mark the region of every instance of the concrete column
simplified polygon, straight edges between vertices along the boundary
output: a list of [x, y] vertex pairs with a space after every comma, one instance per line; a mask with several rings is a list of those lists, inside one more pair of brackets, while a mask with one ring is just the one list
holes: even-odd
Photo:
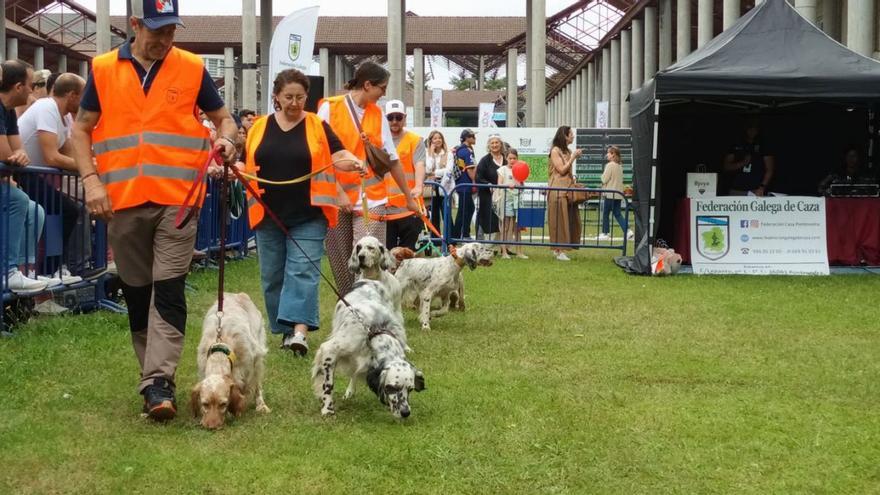
[[529, 55], [531, 62], [531, 84], [530, 97], [532, 112], [532, 127], [543, 127], [547, 124], [544, 112], [544, 104], [546, 89], [546, 78], [545, 74], [546, 62], [546, 0], [530, 0], [531, 9], [527, 13], [527, 21], [531, 26], [532, 41], [531, 45], [532, 51]]
[[59, 54], [57, 58], [57, 72], [63, 73], [68, 71], [68, 60], [66, 54]]
[[659, 70], [663, 70], [672, 64], [672, 28], [673, 24], [672, 7], [672, 0], [659, 0], [659, 60]]
[[611, 71], [612, 73], [611, 64], [611, 48], [607, 46], [602, 50], [601, 67], [602, 82], [601, 87], [601, 101], [605, 101], [610, 103], [611, 93]]
[[44, 47], [40, 46], [36, 46], [34, 49], [34, 55], [33, 66], [35, 70], [40, 70], [45, 68]]
[[587, 65], [587, 115], [586, 127], [595, 127], [595, 97], [596, 93], [595, 89], [596, 83], [595, 70], [595, 66], [594, 62], [589, 62]]
[[578, 127], [582, 126], [583, 111], [582, 86], [582, 80], [579, 72], [573, 80], [573, 96], [572, 101], [573, 117], [573, 126]]
[[697, 47], [700, 48], [710, 41], [714, 37], [713, 26], [713, 0], [698, 0], [698, 24]]
[[257, 74], [256, 70], [257, 54], [256, 29], [256, 11], [255, 0], [242, 0], [242, 89], [243, 93], [242, 98], [242, 107], [262, 113], [261, 107], [259, 106], [257, 98]]
[[89, 74], [89, 62], [84, 60], [79, 62], [79, 74], [83, 79], [87, 79]]
[[413, 50], [414, 62], [414, 88], [413, 109], [414, 113], [413, 120], [414, 125], [419, 127], [424, 125], [425, 107], [424, 96], [425, 76], [423, 48], [416, 48]]
[[235, 100], [235, 63], [234, 48], [230, 47], [224, 47], [224, 99], [226, 108], [232, 113], [236, 107]]
[[8, 60], [13, 60], [19, 58], [18, 49], [18, 38], [7, 38], [6, 49]]
[[581, 69], [581, 92], [580, 97], [582, 110], [581, 127], [589, 127], [589, 116], [591, 108], [591, 104], [589, 96], [589, 87], [591, 83], [589, 79], [589, 74], [586, 66]]
[[621, 66], [620, 89], [620, 127], [629, 127], [629, 103], [627, 99], [630, 91], [632, 78], [632, 48], [631, 31], [621, 31]]
[[332, 89], [330, 73], [330, 56], [329, 49], [325, 47], [319, 48], [319, 73], [324, 79], [324, 84], [323, 89], [324, 95], [331, 95], [331, 87]]
[[868, 57], [872, 57], [874, 50], [874, 31], [877, 20], [875, 18], [875, 5], [873, 0], [847, 0], [847, 5], [846, 20], [847, 24], [846, 37], [846, 44], [849, 48], [858, 53]]
[[676, 61], [680, 60], [691, 52], [691, 5], [690, 0], [677, 0], [676, 17], [677, 24], [676, 43]]
[[840, 4], [839, 0], [823, 0], [822, 3], [822, 27], [824, 32], [837, 41], [841, 41], [840, 16]]
[[817, 20], [817, 0], [795, 0], [794, 3], [796, 9], [801, 15], [812, 23], [815, 24]]
[[405, 68], [406, 52], [404, 32], [405, 27], [404, 6], [405, 0], [388, 0], [387, 31], [388, 35], [387, 54], [388, 62], [387, 67], [390, 73], [390, 79], [386, 93], [388, 99], [402, 99], [405, 85]]
[[[7, 53], [6, 22], [0, 22], [0, 62], [7, 60], [6, 53]], [[0, 11], [6, 12], [6, 0], [0, 0]]]
[[506, 69], [507, 75], [507, 127], [517, 127], [518, 98], [517, 73], [518, 51], [514, 48], [507, 50], [507, 65]]
[[96, 16], [96, 54], [101, 54], [110, 51], [111, 47], [110, 12], [110, 0], [97, 0], [95, 12]]
[[479, 63], [476, 87], [478, 91], [482, 91], [484, 89], [485, 79], [485, 56], [481, 55], [478, 57]]
[[657, 32], [658, 24], [656, 7], [646, 7], [644, 13], [645, 13], [644, 28], [644, 62], [643, 83], [651, 79], [656, 73], [658, 68], [657, 55]]
[[532, 67], [532, 55], [533, 51], [532, 44], [533, 39], [532, 30], [533, 24], [529, 21], [529, 16], [532, 10], [532, 0], [526, 0], [526, 70], [525, 81], [526, 99], [524, 111], [525, 117], [525, 127], [532, 127], [532, 112], [531, 107], [533, 87], [532, 78], [533, 74]]
[[334, 55], [332, 58], [332, 71], [334, 75], [334, 84], [333, 91], [334, 93], [340, 90], [345, 84], [347, 80], [345, 76], [345, 58], [339, 55]]
[[125, 2], [126, 6], [126, 17], [125, 15], [126, 23], [126, 39], [131, 39], [134, 35], [131, 25], [128, 21], [132, 16], [133, 13], [131, 3], [130, 1]]
[[611, 52], [610, 65], [611, 71], [609, 117], [610, 123], [610, 127], [620, 127], [620, 114], [621, 106], [620, 102], [621, 88], [621, 39], [615, 39], [611, 41]]
[[265, 105], [272, 88], [272, 83], [275, 79], [270, 80], [269, 67], [271, 39], [273, 32], [273, 25], [272, 21], [273, 11], [273, 0], [260, 0], [260, 63], [260, 68], [259, 72], [260, 76], [260, 105]]
[[727, 29], [739, 19], [741, 10], [741, 5], [740, 0], [723, 0], [723, 30]]
[[641, 87], [644, 80], [645, 54], [645, 48], [643, 26], [642, 20], [633, 18], [631, 32], [632, 39], [631, 66], [631, 81], [630, 88], [635, 89]]

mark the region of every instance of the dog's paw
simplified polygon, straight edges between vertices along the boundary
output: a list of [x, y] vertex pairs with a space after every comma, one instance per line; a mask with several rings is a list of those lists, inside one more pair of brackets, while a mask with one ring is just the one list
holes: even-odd
[[354, 394], [354, 392], [349, 390], [347, 390], [344, 394], [342, 398], [344, 399], [342, 400], [349, 400]]
[[406, 345], [404, 350], [406, 354], [407, 353], [412, 353], [415, 351], [412, 348], [407, 345]]
[[271, 409], [265, 404], [261, 404], [256, 406], [256, 412], [263, 414], [267, 414], [271, 412]]
[[421, 325], [421, 330], [426, 331], [430, 331], [431, 329], [430, 324], [426, 323]]
[[329, 418], [329, 417], [333, 417], [335, 415], [335, 411], [332, 407], [328, 408], [324, 407], [326, 408], [322, 408], [321, 413], [322, 417]]

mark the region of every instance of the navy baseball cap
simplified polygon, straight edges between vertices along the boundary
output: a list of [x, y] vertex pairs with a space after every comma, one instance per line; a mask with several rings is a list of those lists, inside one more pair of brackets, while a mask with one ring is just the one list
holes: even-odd
[[[148, 29], [152, 30], [156, 30], [171, 24], [176, 24], [180, 26], [185, 27], [179, 16], [178, 0], [135, 0], [133, 3], [133, 16], [141, 18]], [[142, 5], [142, 12], [137, 12], [137, 7]]]

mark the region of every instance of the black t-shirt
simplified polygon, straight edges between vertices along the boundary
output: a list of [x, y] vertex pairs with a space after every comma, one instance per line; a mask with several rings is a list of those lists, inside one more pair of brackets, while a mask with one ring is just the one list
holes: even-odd
[[[308, 146], [305, 119], [286, 132], [280, 128], [273, 114], [268, 117], [265, 133], [255, 152], [255, 162], [259, 166], [258, 177], [281, 182], [309, 174], [312, 169], [311, 156]], [[265, 191], [261, 197], [266, 203], [288, 227], [314, 219], [322, 215], [321, 209], [311, 205], [310, 196], [310, 180], [290, 185], [261, 184]], [[326, 121], [323, 125], [331, 154], [344, 150], [343, 146]]]
[[736, 171], [731, 185], [731, 189], [746, 191], [757, 189], [762, 183], [766, 169], [764, 161], [764, 157], [769, 156], [773, 154], [766, 146], [763, 140], [759, 137], [752, 143], [743, 142], [733, 147], [729, 152], [733, 154], [735, 160], [740, 160], [747, 155], [751, 157], [750, 162], [745, 165], [742, 169]]
[[8, 109], [0, 105], [0, 135], [8, 136], [19, 135], [19, 131], [15, 109]]

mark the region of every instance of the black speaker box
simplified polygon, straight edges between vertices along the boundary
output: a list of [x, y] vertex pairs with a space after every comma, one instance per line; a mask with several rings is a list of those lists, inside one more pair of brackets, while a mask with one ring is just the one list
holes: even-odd
[[325, 96], [323, 91], [324, 85], [324, 78], [321, 76], [308, 75], [309, 83], [309, 90], [305, 110], [312, 113], [317, 112], [318, 102]]

